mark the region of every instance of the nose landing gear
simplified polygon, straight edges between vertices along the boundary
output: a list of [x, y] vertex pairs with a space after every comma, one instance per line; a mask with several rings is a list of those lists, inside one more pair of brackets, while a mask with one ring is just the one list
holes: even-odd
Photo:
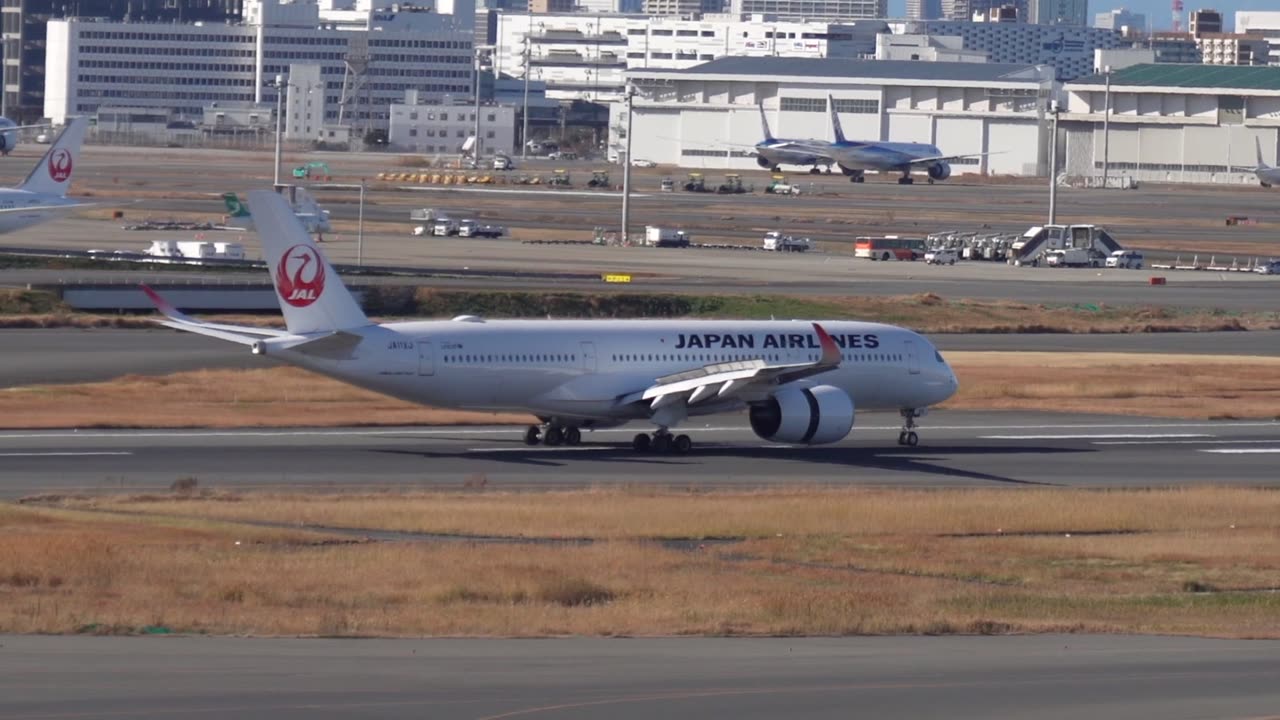
[[903, 427], [898, 437], [898, 444], [901, 446], [914, 447], [918, 445], [919, 441], [919, 435], [913, 430], [916, 426], [916, 418], [922, 416], [924, 413], [916, 409], [913, 408], [909, 409], [904, 409], [900, 411], [903, 421]]

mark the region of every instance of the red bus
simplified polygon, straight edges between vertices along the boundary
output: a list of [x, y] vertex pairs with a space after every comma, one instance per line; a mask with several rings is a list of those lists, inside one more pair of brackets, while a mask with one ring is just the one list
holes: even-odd
[[920, 238], [905, 238], [897, 236], [885, 236], [883, 237], [859, 237], [855, 239], [855, 257], [877, 260], [900, 260], [913, 261], [923, 258], [926, 251], [924, 239]]

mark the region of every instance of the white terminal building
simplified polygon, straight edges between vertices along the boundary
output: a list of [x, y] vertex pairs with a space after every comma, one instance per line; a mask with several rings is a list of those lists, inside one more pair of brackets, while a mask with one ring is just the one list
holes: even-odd
[[496, 71], [523, 79], [527, 54], [533, 80], [545, 82], [548, 98], [608, 102], [622, 99], [627, 71], [648, 68], [687, 68], [728, 56], [824, 58], [831, 57], [871, 57], [875, 55], [877, 35], [888, 31], [884, 21], [864, 21], [841, 23], [781, 20], [771, 15], [704, 15], [696, 19], [634, 15], [557, 13], [553, 14], [500, 13], [498, 17]]
[[[1129, 176], [1144, 182], [1252, 183], [1257, 181], [1248, 169], [1256, 166], [1259, 145], [1266, 164], [1277, 165], [1277, 139], [1280, 132], [1280, 67], [1234, 67], [1159, 63], [1134, 65], [1111, 71], [1109, 101], [1106, 76], [1100, 73], [1065, 84], [1066, 106], [1060, 120], [1065, 137], [1066, 160], [1061, 172], [1074, 177], [1100, 176], [1105, 160], [1109, 176]], [[1103, 134], [1107, 107], [1110, 111], [1109, 131]]]
[[[244, 0], [244, 24], [160, 24], [69, 19], [49, 21], [47, 30], [45, 116], [59, 125], [69, 116], [94, 114], [102, 107], [147, 108], [170, 113], [173, 118], [200, 121], [211, 108], [275, 107], [276, 89], [270, 86], [280, 74], [292, 87], [290, 112], [305, 113], [288, 128], [340, 123], [362, 129], [387, 129], [390, 104], [403, 101], [407, 90], [415, 90], [434, 100], [472, 92], [474, 19], [472, 0], [453, 0], [429, 9], [406, 4], [379, 11], [367, 3], [348, 9], [323, 8], [313, 0]], [[289, 80], [292, 67], [300, 76]]]
[[[774, 137], [833, 139], [827, 96], [834, 98], [847, 140], [926, 142], [936, 144], [945, 154], [994, 153], [954, 162], [954, 172], [1023, 175], [1044, 174], [1048, 134], [1045, 114], [1054, 86], [1052, 68], [988, 63], [729, 57], [681, 70], [632, 70], [627, 75], [639, 90], [633, 101], [632, 157], [696, 168], [750, 169], [758, 167], [750, 147], [762, 139], [760, 109], [762, 104]], [[610, 124], [612, 149], [624, 146], [625, 104], [615, 103]]]

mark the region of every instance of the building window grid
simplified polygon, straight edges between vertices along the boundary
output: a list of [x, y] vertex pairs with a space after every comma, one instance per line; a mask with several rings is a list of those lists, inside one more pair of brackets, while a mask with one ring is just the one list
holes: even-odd
[[785, 112], [827, 112], [827, 107], [826, 99], [821, 98], [796, 98], [782, 97], [780, 101], [780, 109]]

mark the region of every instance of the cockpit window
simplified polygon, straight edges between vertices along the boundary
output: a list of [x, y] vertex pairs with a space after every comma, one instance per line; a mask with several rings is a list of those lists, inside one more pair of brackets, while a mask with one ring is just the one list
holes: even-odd
[[937, 362], [941, 364], [945, 364], [945, 361], [939, 352], [935, 350], [935, 355]]

